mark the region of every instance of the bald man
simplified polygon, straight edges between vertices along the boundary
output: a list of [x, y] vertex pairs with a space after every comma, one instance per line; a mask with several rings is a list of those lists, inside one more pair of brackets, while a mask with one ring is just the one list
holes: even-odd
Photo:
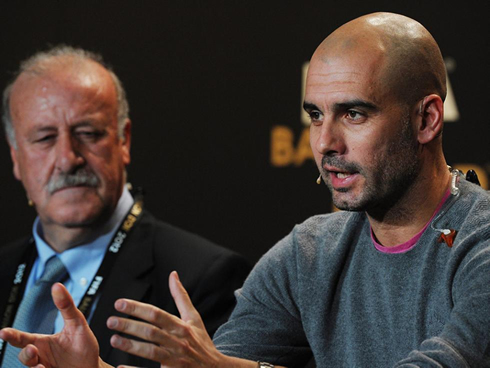
[[[331, 192], [334, 204], [344, 211], [312, 217], [296, 227], [261, 259], [236, 295], [238, 304], [228, 322], [221, 327], [211, 341], [176, 274], [170, 276], [170, 287], [182, 318], [178, 319], [152, 306], [125, 299], [115, 302], [116, 310], [148, 322], [138, 322], [118, 317], [108, 318], [109, 328], [148, 340], [143, 342], [114, 335], [111, 342], [114, 347], [161, 362], [166, 367], [194, 366], [209, 367], [302, 367], [312, 356], [320, 367], [489, 367], [490, 360], [490, 195], [447, 166], [442, 150], [443, 103], [446, 93], [445, 68], [440, 51], [434, 39], [424, 27], [410, 18], [390, 13], [375, 13], [358, 18], [338, 28], [319, 46], [312, 57], [307, 79], [304, 107], [311, 119], [311, 145], [321, 176]], [[83, 326], [83, 319], [76, 314], [65, 290], [57, 286], [54, 300], [78, 326]], [[23, 350], [25, 362], [45, 359], [45, 352], [32, 345]], [[10, 338], [25, 344], [36, 340], [9, 330]]]

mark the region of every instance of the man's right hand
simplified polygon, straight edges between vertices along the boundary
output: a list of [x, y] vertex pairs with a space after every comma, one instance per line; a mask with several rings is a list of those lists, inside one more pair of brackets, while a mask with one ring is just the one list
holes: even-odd
[[[110, 317], [107, 323], [108, 327], [119, 332], [137, 337], [143, 340], [135, 340], [118, 335], [114, 335], [111, 339], [112, 346], [123, 351], [148, 359], [159, 362], [163, 368], [199, 367], [214, 368], [220, 367], [233, 368], [257, 368], [257, 362], [226, 356], [217, 350], [206, 330], [200, 315], [193, 305], [189, 296], [180, 281], [176, 272], [172, 272], [169, 279], [170, 290], [180, 314], [181, 318], [172, 315], [152, 305], [128, 299], [121, 299], [115, 302], [115, 309], [137, 319]], [[127, 366], [118, 366], [122, 368]]]
[[5, 328], [0, 331], [0, 338], [14, 346], [22, 348], [18, 358], [24, 365], [37, 368], [94, 368], [110, 367], [99, 358], [99, 346], [94, 334], [90, 329], [84, 316], [77, 308], [65, 287], [58, 283], [52, 286], [52, 295], [54, 303], [61, 313], [64, 321], [64, 327], [61, 332], [53, 335], [48, 335], [28, 333], [11, 328]]

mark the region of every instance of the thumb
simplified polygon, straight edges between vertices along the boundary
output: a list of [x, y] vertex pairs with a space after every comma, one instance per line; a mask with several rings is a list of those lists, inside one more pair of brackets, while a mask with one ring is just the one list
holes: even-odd
[[205, 328], [203, 323], [201, 317], [193, 305], [191, 300], [187, 292], [180, 281], [179, 277], [176, 271], [172, 271], [170, 275], [169, 280], [169, 287], [173, 298], [175, 302], [179, 312], [182, 320], [186, 322], [193, 322], [194, 325], [200, 327]]
[[55, 305], [60, 312], [64, 320], [65, 326], [69, 326], [73, 327], [81, 325], [87, 324], [86, 320], [84, 316], [78, 309], [74, 303], [73, 299], [64, 285], [60, 283], [55, 283], [51, 290], [53, 301]]

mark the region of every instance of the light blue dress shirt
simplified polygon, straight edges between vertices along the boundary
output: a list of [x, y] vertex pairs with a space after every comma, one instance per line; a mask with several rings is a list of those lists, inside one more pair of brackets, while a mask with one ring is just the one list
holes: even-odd
[[[64, 283], [77, 306], [85, 294], [92, 280], [95, 276], [102, 262], [107, 248], [115, 233], [133, 204], [134, 200], [126, 187], [125, 187], [113, 214], [107, 223], [102, 227], [99, 235], [93, 242], [81, 245], [67, 250], [58, 255], [69, 273], [69, 277]], [[38, 216], [33, 224], [33, 234], [38, 254], [27, 281], [25, 293], [29, 290], [42, 275], [47, 260], [57, 253], [44, 241], [42, 227]], [[60, 332], [65, 324], [59, 312], [55, 322], [54, 333]], [[95, 308], [98, 297], [92, 306], [89, 318], [89, 322]]]

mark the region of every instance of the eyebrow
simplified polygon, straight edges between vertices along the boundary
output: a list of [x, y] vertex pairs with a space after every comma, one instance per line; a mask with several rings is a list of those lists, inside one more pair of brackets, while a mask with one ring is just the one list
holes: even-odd
[[305, 111], [316, 110], [320, 110], [315, 104], [311, 103], [305, 101], [303, 104], [303, 108]]
[[75, 123], [71, 126], [71, 129], [76, 129], [82, 127], [92, 127], [95, 125], [93, 121], [87, 120], [86, 119]]
[[[378, 110], [377, 106], [372, 103], [359, 99], [355, 99], [355, 100], [343, 102], [341, 103], [337, 103], [333, 105], [333, 109], [335, 112], [347, 110], [352, 108], [361, 107], [370, 110]], [[305, 101], [302, 108], [306, 111], [317, 110], [322, 111], [315, 104]]]
[[338, 103], [334, 104], [334, 109], [335, 111], [351, 109], [352, 108], [361, 107], [370, 110], [377, 110], [377, 106], [372, 103], [359, 99], [355, 99], [355, 100]]

